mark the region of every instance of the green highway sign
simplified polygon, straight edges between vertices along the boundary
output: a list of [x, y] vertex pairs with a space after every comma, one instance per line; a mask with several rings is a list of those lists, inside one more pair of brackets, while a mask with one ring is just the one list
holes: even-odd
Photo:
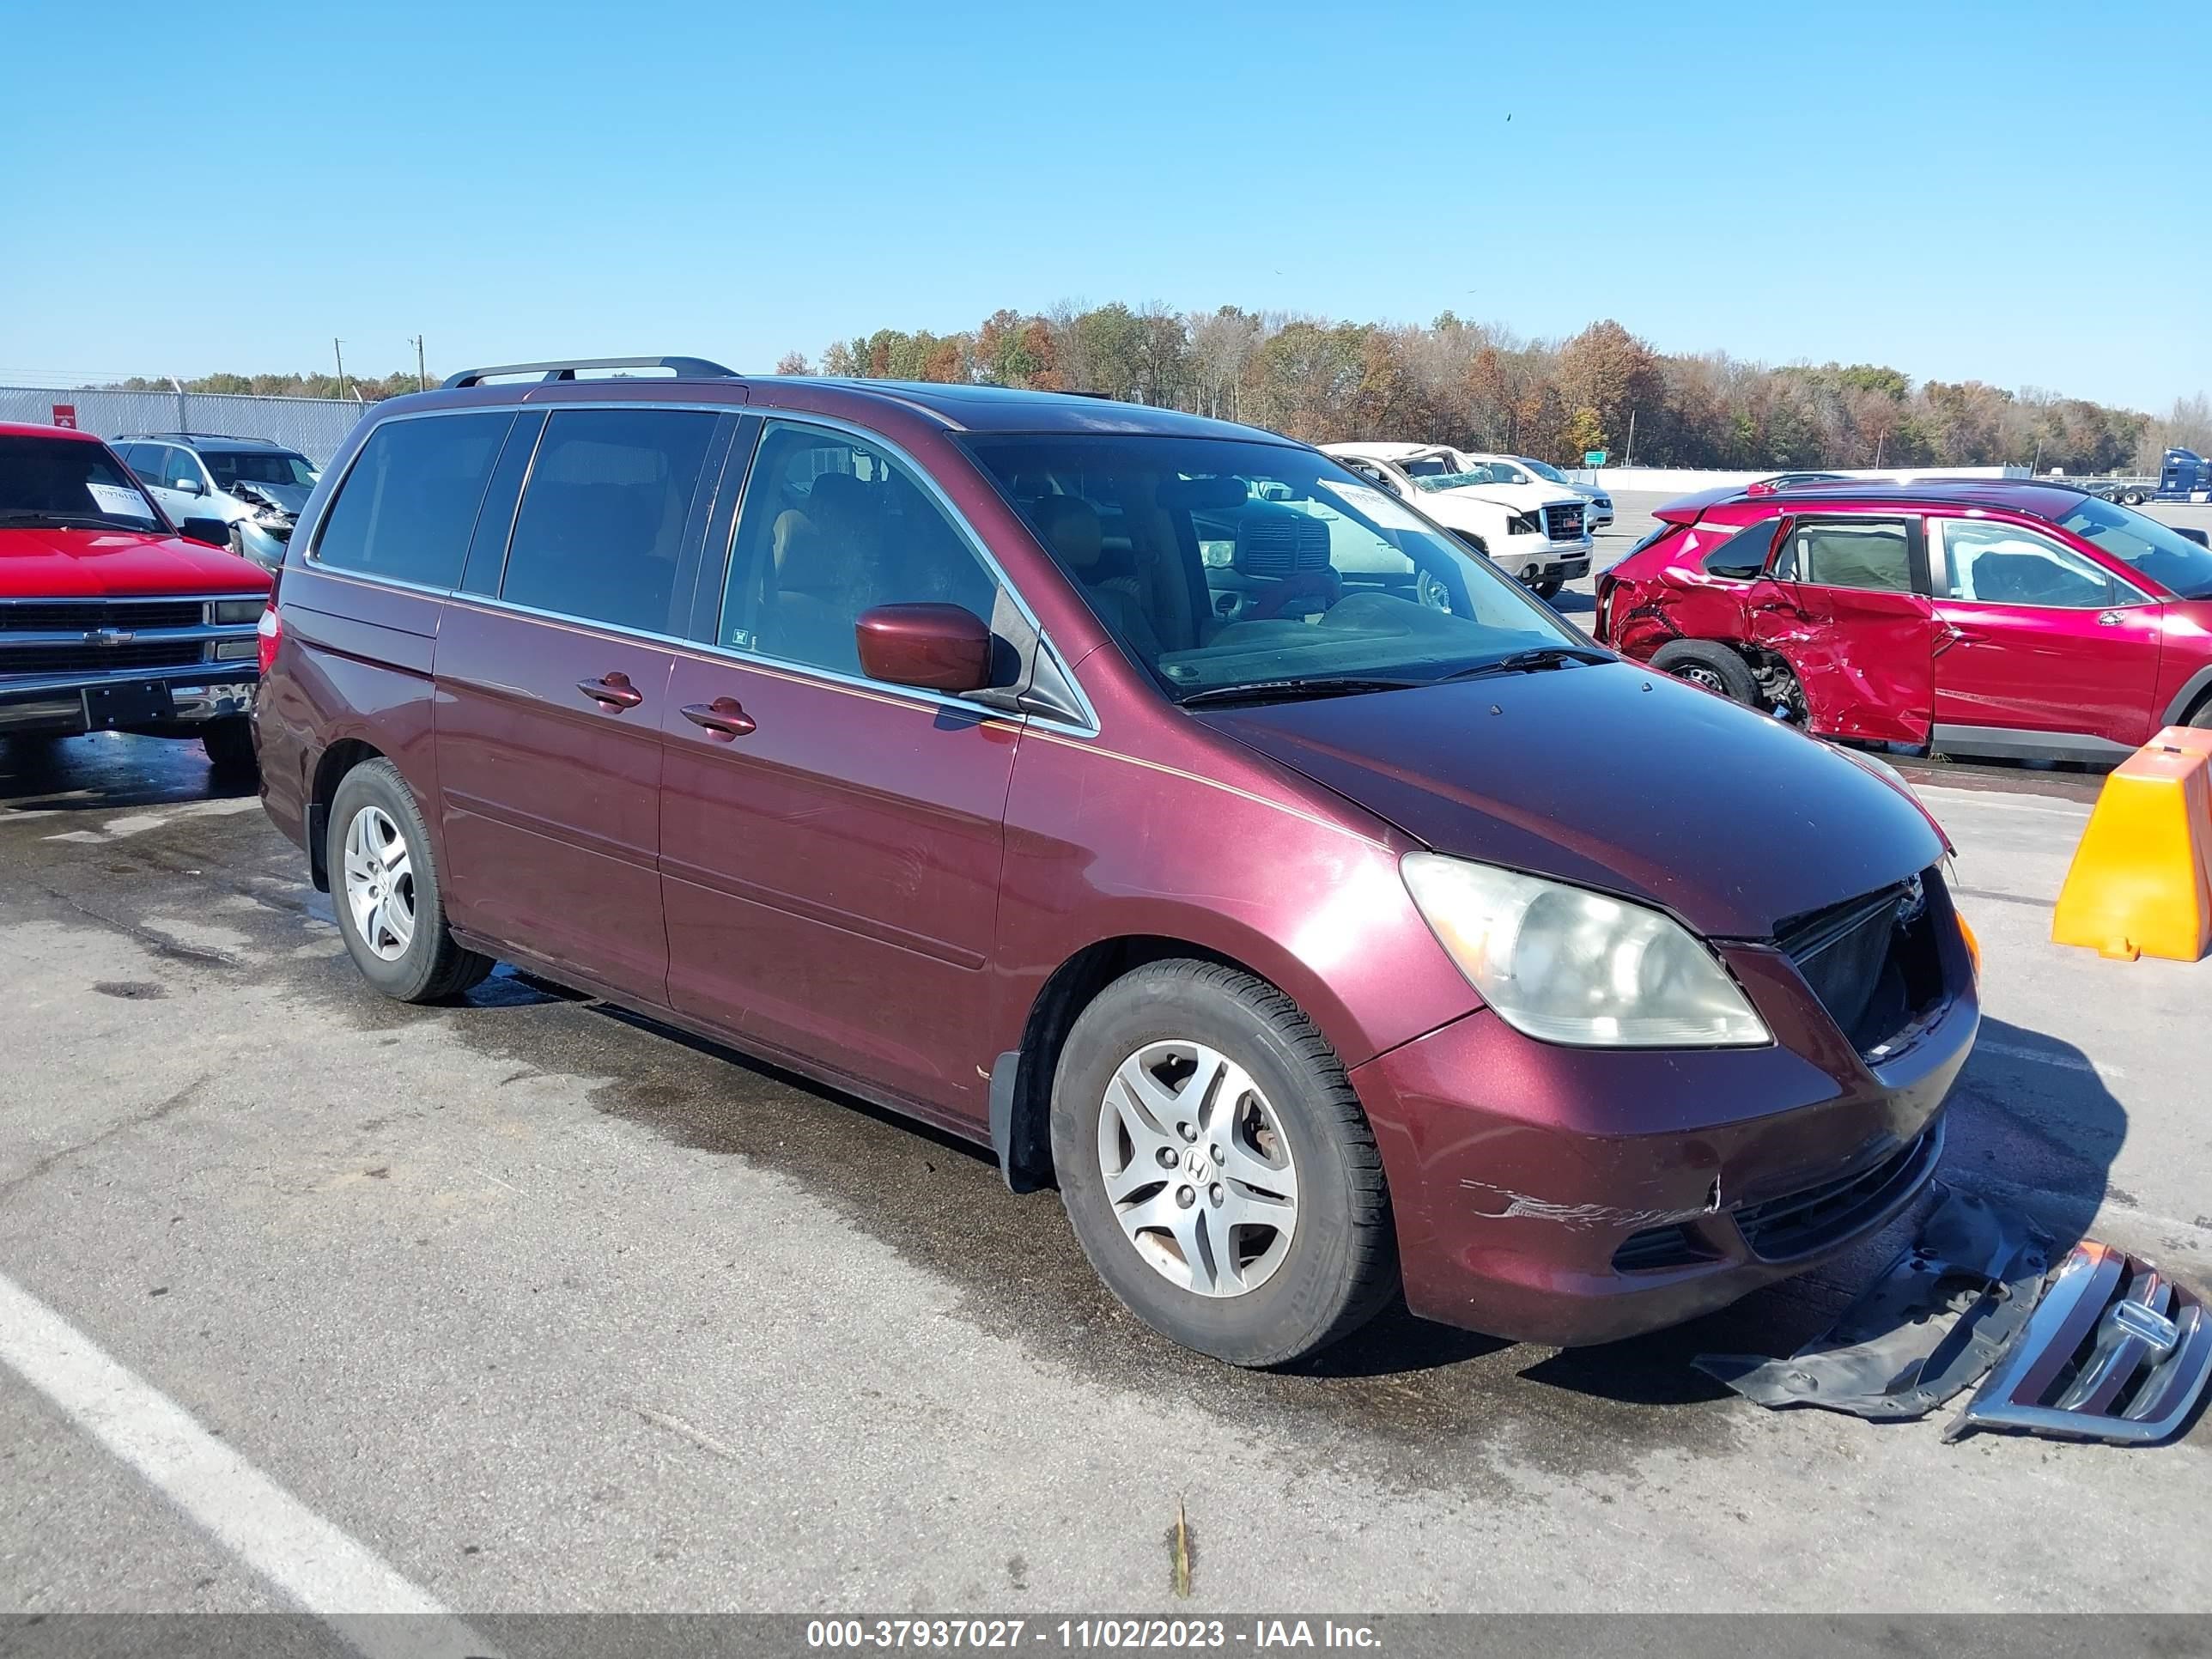
[[1606, 464], [1610, 453], [1603, 448], [1584, 452], [1583, 465], [1592, 467], [1601, 467]]

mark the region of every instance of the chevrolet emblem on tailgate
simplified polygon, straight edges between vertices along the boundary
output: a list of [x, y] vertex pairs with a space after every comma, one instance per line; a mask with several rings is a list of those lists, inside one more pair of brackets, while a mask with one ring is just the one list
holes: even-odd
[[136, 633], [131, 630], [104, 627], [85, 632], [82, 637], [84, 644], [102, 647], [118, 647], [135, 641]]

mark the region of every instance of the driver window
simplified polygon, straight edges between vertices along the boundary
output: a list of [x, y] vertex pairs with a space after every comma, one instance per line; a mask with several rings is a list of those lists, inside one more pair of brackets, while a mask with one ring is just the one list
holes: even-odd
[[1799, 520], [1791, 526], [1775, 574], [1809, 585], [1904, 593], [1914, 592], [1909, 532], [1902, 521], [1870, 520]]
[[1994, 521], [1939, 520], [1947, 568], [1948, 598], [1961, 601], [2074, 609], [2102, 609], [2140, 598], [2091, 561], [2045, 537], [2017, 526]]
[[847, 675], [860, 674], [854, 626], [861, 612], [879, 604], [932, 602], [957, 605], [989, 623], [995, 606], [997, 582], [941, 507], [906, 468], [874, 446], [837, 431], [772, 421], [764, 434], [744, 491], [718, 636], [725, 645]]

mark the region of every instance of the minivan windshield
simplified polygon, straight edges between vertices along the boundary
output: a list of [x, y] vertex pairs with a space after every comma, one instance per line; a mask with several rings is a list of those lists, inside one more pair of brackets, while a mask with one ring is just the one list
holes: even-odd
[[0, 530], [35, 526], [88, 529], [116, 528], [152, 532], [164, 528], [162, 519], [127, 469], [102, 445], [77, 439], [0, 435]]
[[1126, 651], [1179, 700], [1222, 701], [1237, 687], [1267, 697], [1322, 695], [1423, 684], [1466, 672], [1602, 657], [1549, 612], [1451, 534], [1316, 452], [1292, 445], [1152, 434], [972, 435], [967, 446]]
[[2167, 526], [2132, 508], [2087, 495], [2059, 524], [2183, 599], [2212, 599], [2212, 551], [2184, 538]]
[[1553, 483], [1565, 484], [1571, 482], [1558, 469], [1540, 461], [1523, 459], [1519, 464], [1539, 477]]
[[305, 457], [295, 453], [276, 450], [234, 451], [209, 449], [199, 452], [218, 486], [228, 490], [240, 482], [311, 489], [316, 481], [315, 471]]

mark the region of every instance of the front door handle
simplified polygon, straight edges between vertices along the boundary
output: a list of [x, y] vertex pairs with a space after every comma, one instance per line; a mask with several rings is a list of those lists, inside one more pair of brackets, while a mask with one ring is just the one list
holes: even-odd
[[2123, 625], [2124, 619], [2119, 611], [2108, 610], [2102, 612], [2097, 617], [2097, 625], [2104, 627], [2118, 627]]
[[597, 679], [584, 679], [575, 683], [578, 690], [601, 706], [605, 712], [618, 713], [636, 707], [642, 702], [644, 694], [634, 686], [626, 674], [616, 671]]
[[710, 704], [684, 705], [680, 711], [686, 719], [707, 730], [714, 740], [726, 742], [750, 733], [757, 729], [756, 723], [736, 699], [722, 696]]

